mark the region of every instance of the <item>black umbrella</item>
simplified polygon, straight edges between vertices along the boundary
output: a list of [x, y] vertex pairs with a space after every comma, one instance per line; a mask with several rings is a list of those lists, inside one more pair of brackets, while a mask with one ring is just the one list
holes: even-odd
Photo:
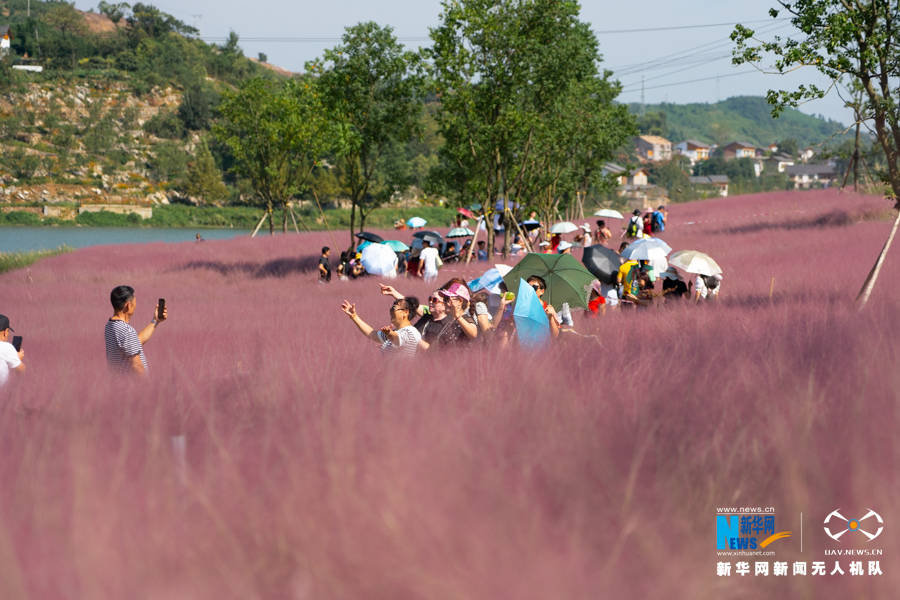
[[434, 247], [440, 245], [444, 241], [442, 236], [438, 233], [434, 231], [427, 230], [425, 231], [418, 231], [413, 234], [413, 238], [418, 238], [429, 241], [430, 245]]
[[355, 234], [356, 237], [360, 239], [369, 241], [373, 243], [381, 243], [385, 240], [380, 236], [371, 232], [364, 231]]
[[523, 230], [527, 231], [531, 231], [540, 227], [541, 225], [539, 221], [532, 219], [523, 221], [518, 224]]
[[597, 277], [602, 283], [611, 284], [616, 284], [618, 270], [623, 261], [622, 257], [612, 249], [600, 244], [584, 248], [582, 261], [589, 271]]

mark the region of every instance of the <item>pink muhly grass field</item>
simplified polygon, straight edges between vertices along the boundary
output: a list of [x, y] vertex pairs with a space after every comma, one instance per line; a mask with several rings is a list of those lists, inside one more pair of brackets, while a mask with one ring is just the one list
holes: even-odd
[[[25, 339], [27, 371], [0, 394], [0, 598], [536, 598], [891, 597], [899, 584], [897, 428], [900, 249], [892, 249], [868, 308], [858, 313], [852, 303], [890, 228], [884, 199], [822, 191], [755, 195], [672, 206], [664, 239], [675, 249], [703, 249], [726, 270], [719, 304], [575, 317], [580, 334], [540, 354], [486, 348], [421, 356], [411, 362], [386, 360], [338, 309], [349, 298], [374, 327], [388, 323], [389, 299], [379, 294], [376, 278], [319, 285], [314, 274], [320, 246], [331, 245], [334, 267], [346, 233], [320, 233], [197, 243], [96, 247], [63, 255], [0, 276], [0, 309]], [[790, 530], [793, 537], [772, 544], [770, 561], [825, 560], [830, 573], [835, 557], [823, 557], [824, 548], [843, 547], [824, 536], [822, 521], [836, 507], [854, 514], [873, 508], [885, 518], [885, 533], [870, 545], [885, 549], [879, 559], [884, 576], [752, 576], [754, 558], [716, 557], [714, 510], [732, 506], [775, 506], [777, 531]], [[157, 297], [166, 297], [170, 317], [145, 347], [152, 377], [145, 385], [111, 380], [105, 368], [103, 333], [112, 286], [131, 283], [138, 293], [137, 327], [149, 322]], [[716, 577], [716, 560], [750, 560], [751, 576]], [[482, 265], [446, 265], [439, 280], [480, 275]], [[395, 287], [424, 301], [432, 285], [400, 278]], [[802, 554], [799, 512], [804, 512]]]

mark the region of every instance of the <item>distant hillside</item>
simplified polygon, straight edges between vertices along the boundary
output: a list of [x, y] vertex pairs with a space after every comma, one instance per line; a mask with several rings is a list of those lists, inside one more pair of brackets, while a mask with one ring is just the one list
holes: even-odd
[[[681, 104], [649, 104], [644, 107], [645, 120], [655, 125], [657, 134], [663, 135], [675, 143], [687, 139], [695, 139], [708, 143], [726, 143], [737, 140], [754, 143], [760, 146], [787, 139], [795, 139], [800, 147], [825, 142], [844, 128], [840, 123], [808, 115], [794, 109], [786, 109], [777, 120], [771, 117], [771, 107], [764, 97], [738, 96], [713, 104], [703, 103]], [[628, 106], [634, 114], [641, 114], [640, 105], [632, 104]], [[659, 123], [652, 113], [661, 113], [665, 116], [664, 123]]]

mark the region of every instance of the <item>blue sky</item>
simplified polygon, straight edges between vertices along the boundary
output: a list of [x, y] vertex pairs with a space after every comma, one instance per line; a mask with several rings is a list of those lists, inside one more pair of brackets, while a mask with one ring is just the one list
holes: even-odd
[[[646, 102], [711, 102], [737, 95], [763, 95], [771, 88], [793, 88], [800, 83], [827, 83], [812, 70], [802, 70], [787, 76], [765, 75], [748, 66], [734, 67], [730, 62], [732, 24], [739, 22], [760, 30], [762, 38], [791, 33], [788, 21], [773, 21], [768, 15], [772, 0], [642, 0], [638, 2], [582, 2], [581, 16], [597, 33], [606, 68], [612, 69], [624, 86], [620, 101], [639, 102], [643, 93]], [[263, 0], [216, 0], [156, 0], [149, 3], [199, 29], [202, 39], [220, 44], [232, 29], [239, 35], [244, 53], [252, 57], [265, 52], [270, 63], [295, 71], [301, 71], [305, 62], [321, 55], [324, 49], [335, 46], [346, 26], [368, 20], [393, 26], [396, 35], [409, 47], [427, 44], [428, 28], [438, 24], [441, 0], [333, 0], [326, 2]], [[802, 111], [849, 123], [853, 117], [833, 92], [829, 98], [804, 105]], [[82, 10], [96, 8], [97, 2], [77, 0], [75, 5]]]

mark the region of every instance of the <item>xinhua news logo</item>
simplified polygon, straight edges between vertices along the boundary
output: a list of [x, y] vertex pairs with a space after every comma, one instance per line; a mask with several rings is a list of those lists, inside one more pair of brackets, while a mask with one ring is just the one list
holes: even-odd
[[858, 533], [866, 537], [869, 542], [879, 537], [884, 528], [884, 521], [878, 513], [871, 509], [861, 518], [847, 518], [841, 514], [840, 509], [836, 509], [827, 515], [824, 521], [824, 532], [835, 541], [841, 541], [842, 537], [849, 533], [851, 535], [844, 539], [858, 538]]
[[716, 530], [717, 550], [754, 550], [763, 549], [777, 540], [791, 537], [791, 531], [775, 532], [775, 514], [734, 514], [732, 515], [716, 515]]

